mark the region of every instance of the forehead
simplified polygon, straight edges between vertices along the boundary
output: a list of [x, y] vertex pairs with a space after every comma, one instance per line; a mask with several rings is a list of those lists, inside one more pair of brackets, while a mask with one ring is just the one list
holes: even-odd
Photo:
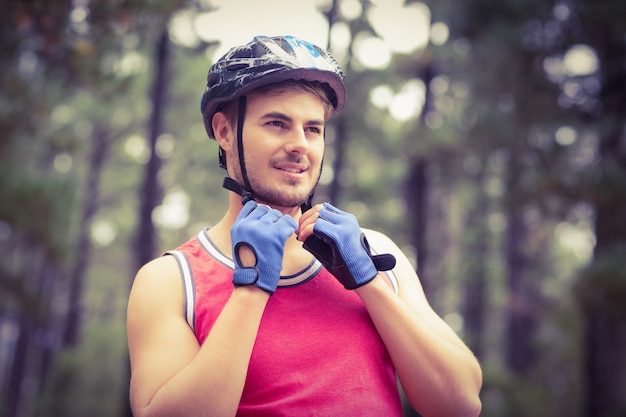
[[303, 118], [327, 120], [330, 115], [327, 112], [323, 100], [317, 95], [312, 93], [289, 88], [283, 89], [274, 89], [269, 91], [259, 92], [253, 92], [248, 96], [246, 113], [260, 115], [273, 112], [280, 112], [286, 115], [291, 115]]

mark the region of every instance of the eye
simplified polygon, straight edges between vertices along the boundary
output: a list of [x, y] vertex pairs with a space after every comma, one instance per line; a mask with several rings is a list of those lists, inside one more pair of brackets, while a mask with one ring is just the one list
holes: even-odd
[[285, 123], [283, 121], [277, 120], [271, 120], [267, 122], [266, 125], [276, 127], [283, 128], [285, 127]]
[[313, 126], [306, 128], [306, 130], [312, 133], [317, 134], [322, 134], [322, 129], [316, 126]]

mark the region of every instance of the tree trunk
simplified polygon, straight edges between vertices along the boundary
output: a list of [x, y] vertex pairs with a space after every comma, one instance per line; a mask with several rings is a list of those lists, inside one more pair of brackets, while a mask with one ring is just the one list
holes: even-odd
[[339, 198], [341, 194], [341, 188], [340, 177], [345, 165], [345, 151], [347, 148], [349, 139], [348, 130], [346, 124], [346, 119], [340, 116], [335, 119], [334, 127], [336, 132], [334, 144], [334, 153], [333, 166], [332, 166], [334, 175], [328, 187], [328, 201], [332, 204], [339, 205]]
[[624, 352], [626, 352], [626, 326], [623, 320], [609, 315], [602, 311], [587, 311], [585, 319], [585, 342], [584, 369], [586, 377], [586, 393], [585, 416], [590, 417], [610, 417], [624, 415], [625, 408], [624, 393]]
[[[591, 192], [594, 197], [596, 245], [594, 249], [594, 258], [590, 267], [600, 272], [592, 277], [587, 288], [600, 296], [597, 307], [585, 309], [584, 347], [586, 388], [585, 411], [587, 417], [611, 417], [626, 414], [626, 381], [624, 375], [626, 368], [626, 320], [623, 309], [626, 304], [626, 275], [623, 271], [623, 260], [626, 255], [626, 182], [626, 149], [624, 145], [626, 110], [626, 73], [623, 68], [626, 58], [622, 35], [626, 29], [622, 20], [608, 20], [615, 25], [606, 27], [606, 13], [610, 13], [612, 9], [601, 9], [601, 5], [585, 1], [587, 30], [600, 63], [599, 78], [602, 83], [600, 97], [602, 107], [594, 120], [599, 132], [599, 174]], [[615, 267], [606, 271], [602, 266], [608, 261]]]
[[85, 184], [82, 207], [82, 215], [77, 238], [75, 254], [75, 262], [71, 273], [70, 284], [69, 303], [62, 344], [66, 347], [75, 347], [80, 342], [80, 329], [83, 309], [82, 305], [86, 272], [90, 262], [92, 247], [90, 233], [93, 220], [99, 207], [100, 189], [100, 182], [109, 150], [110, 139], [107, 129], [102, 127], [97, 127], [92, 137], [92, 147], [88, 162], [87, 179]]
[[32, 334], [34, 330], [34, 321], [29, 315], [24, 313], [21, 317], [19, 323], [19, 333], [15, 347], [15, 351], [12, 360], [11, 368], [8, 381], [6, 385], [4, 415], [6, 417], [15, 417], [19, 415], [19, 410], [22, 397], [22, 387], [27, 368], [27, 359], [30, 348]]
[[[410, 214], [409, 218], [410, 240], [416, 251], [416, 269], [419, 274], [425, 271], [427, 257], [426, 238], [427, 230], [426, 226], [427, 210], [427, 193], [428, 187], [426, 174], [428, 163], [424, 157], [415, 157], [409, 163], [409, 169], [406, 181], [407, 185], [407, 210]], [[431, 295], [432, 289], [428, 284], [428, 280], [421, 277], [426, 295]]]
[[155, 69], [151, 95], [152, 111], [148, 127], [148, 136], [150, 152], [150, 158], [146, 166], [143, 183], [140, 193], [140, 201], [138, 227], [135, 239], [135, 271], [155, 257], [157, 242], [156, 231], [152, 219], [152, 214], [162, 198], [162, 191], [158, 180], [158, 176], [162, 163], [161, 159], [156, 151], [158, 137], [163, 133], [163, 125], [165, 101], [168, 80], [167, 73], [167, 64], [169, 49], [169, 34], [165, 28], [157, 41], [154, 61]]
[[505, 205], [507, 221], [505, 252], [508, 295], [505, 349], [506, 366], [516, 374], [522, 376], [532, 367], [535, 359], [534, 338], [537, 325], [534, 310], [535, 285], [530, 278], [528, 257], [524, 248], [527, 244], [528, 230], [523, 218], [524, 210], [521, 196], [515, 194], [512, 190], [520, 190], [519, 173], [523, 170], [517, 157], [518, 153], [514, 147], [511, 152], [507, 175], [508, 176], [506, 189], [510, 190], [507, 196]]
[[482, 174], [473, 179], [478, 188], [475, 205], [467, 212], [465, 231], [470, 240], [464, 243], [467, 262], [466, 273], [466, 280], [464, 284], [463, 304], [464, 338], [470, 348], [479, 360], [484, 356], [483, 342], [486, 323], [487, 283], [487, 274], [485, 262], [488, 257], [489, 234], [485, 224], [488, 214], [488, 198], [479, 186], [483, 183]]
[[[53, 298], [54, 285], [58, 280], [56, 270], [47, 250], [27, 239], [21, 244], [19, 240], [15, 245], [17, 249], [13, 255], [19, 272], [16, 276], [22, 297], [18, 302], [19, 308], [15, 322], [18, 333], [15, 343], [11, 347], [10, 369], [4, 384], [6, 388], [0, 406], [1, 417], [18, 417], [22, 415], [29, 415], [28, 408], [41, 392], [42, 386], [49, 369], [49, 355], [55, 344], [55, 323], [50, 304]], [[30, 390], [23, 390], [24, 384], [35, 381], [39, 384], [29, 386]]]
[[[332, 164], [333, 176], [325, 191], [324, 200], [329, 202], [335, 205], [339, 205], [339, 197], [341, 193], [341, 185], [339, 179], [342, 171], [345, 165], [345, 151], [349, 139], [348, 134], [345, 117], [338, 115], [333, 120], [333, 126], [335, 130], [335, 138], [333, 145], [334, 158]], [[330, 52], [331, 40], [331, 34], [333, 26], [339, 19], [338, 14], [338, 0], [332, 0], [330, 7], [324, 14], [328, 22], [328, 41], [326, 47]]]
[[535, 355], [533, 344], [536, 322], [532, 310], [533, 301], [531, 283], [528, 279], [528, 263], [523, 250], [527, 235], [521, 212], [516, 208], [510, 208], [508, 215], [508, 225], [506, 233], [506, 255], [508, 294], [506, 337], [506, 361], [508, 368], [518, 375], [522, 375], [531, 368], [534, 361]]
[[[409, 171], [405, 182], [407, 193], [405, 197], [409, 218], [410, 241], [416, 251], [416, 269], [427, 297], [432, 298], [435, 290], [432, 280], [428, 279], [426, 272], [426, 265], [428, 254], [428, 249], [426, 245], [428, 209], [428, 179], [427, 174], [429, 162], [425, 156], [411, 153], [410, 160], [408, 161]], [[425, 124], [425, 117], [432, 105], [433, 97], [429, 87], [435, 75], [433, 63], [429, 62], [422, 67], [417, 66], [414, 76], [421, 79], [427, 88], [425, 94], [423, 107], [419, 119], [419, 126], [415, 131], [423, 131]]]

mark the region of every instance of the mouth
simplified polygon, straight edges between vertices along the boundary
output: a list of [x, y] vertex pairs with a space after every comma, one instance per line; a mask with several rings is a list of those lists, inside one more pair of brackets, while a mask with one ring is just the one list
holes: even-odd
[[275, 166], [275, 168], [281, 171], [292, 174], [301, 174], [308, 170], [308, 168], [302, 165], [298, 164], [279, 164]]
[[299, 174], [304, 172], [304, 170], [303, 169], [295, 168], [278, 168], [278, 169], [286, 172]]

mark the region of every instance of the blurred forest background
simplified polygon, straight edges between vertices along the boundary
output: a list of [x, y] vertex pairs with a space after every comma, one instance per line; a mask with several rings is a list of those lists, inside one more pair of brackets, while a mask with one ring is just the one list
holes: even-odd
[[[321, 36], [347, 72], [348, 107], [331, 125], [324, 177], [316, 201], [328, 200], [358, 216], [362, 226], [379, 229], [396, 240], [414, 262], [433, 306], [472, 348], [484, 366], [483, 416], [626, 417], [626, 2], [622, 0], [425, 0], [421, 1], [317, 0], [313, 11], [294, 20], [303, 28], [313, 21], [325, 21]], [[220, 10], [212, 0], [4, 0], [0, 17], [0, 310], [0, 417], [127, 416], [128, 369], [125, 332], [125, 305], [132, 279], [140, 265], [217, 221], [226, 207], [215, 145], [206, 138], [198, 108], [207, 70], [222, 46], [218, 34], [200, 36], [198, 27], [209, 33], [213, 28], [200, 22]], [[281, 15], [280, 3], [268, 2], [270, 14]], [[384, 5], [396, 11], [377, 20]], [[240, 7], [242, 20], [256, 12]], [[277, 35], [269, 24], [261, 34]], [[227, 22], [237, 32], [239, 20]]]

